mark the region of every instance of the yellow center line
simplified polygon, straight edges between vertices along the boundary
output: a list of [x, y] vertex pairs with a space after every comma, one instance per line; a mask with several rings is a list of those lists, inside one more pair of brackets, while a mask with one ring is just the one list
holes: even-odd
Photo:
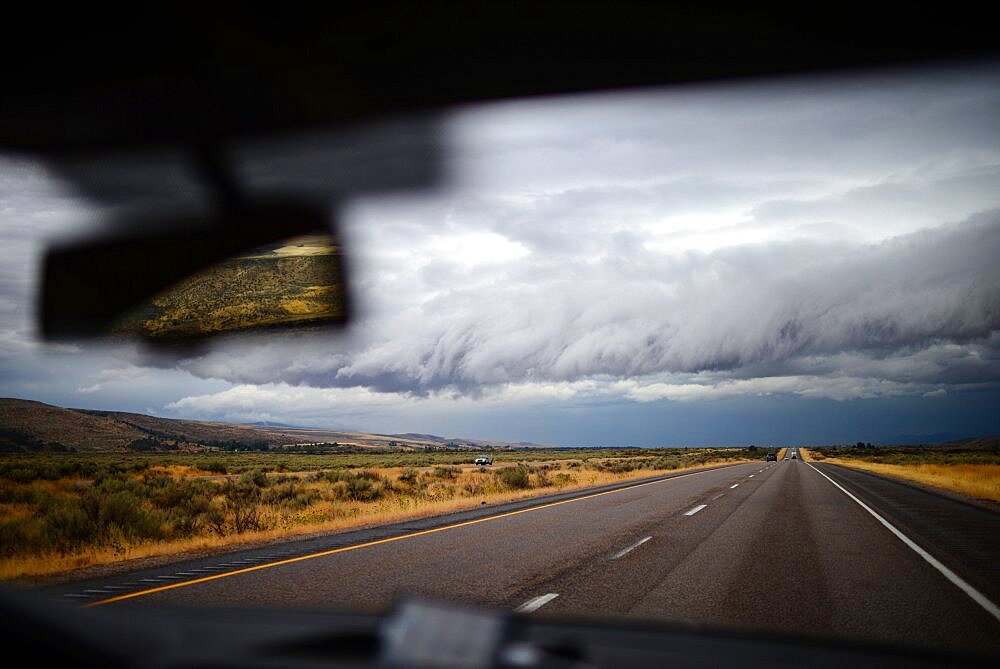
[[90, 608], [157, 593], [284, 565], [312, 559], [427, 535], [518, 515], [562, 505], [647, 486], [707, 472], [734, 465], [722, 465], [724, 466], [677, 475], [606, 491], [540, 505], [486, 517], [439, 527], [337, 548], [287, 559], [262, 564], [189, 580], [177, 582], [104, 599], [86, 604], [83, 608]]

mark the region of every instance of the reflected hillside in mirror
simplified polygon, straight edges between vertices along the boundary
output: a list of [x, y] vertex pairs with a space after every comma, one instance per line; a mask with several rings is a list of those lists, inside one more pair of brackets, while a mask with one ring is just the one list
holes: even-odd
[[340, 250], [333, 236], [326, 233], [296, 237], [256, 248], [197, 272], [123, 315], [112, 326], [112, 334], [143, 336], [153, 340], [192, 339], [228, 332], [267, 328], [344, 322], [346, 315], [343, 294]]

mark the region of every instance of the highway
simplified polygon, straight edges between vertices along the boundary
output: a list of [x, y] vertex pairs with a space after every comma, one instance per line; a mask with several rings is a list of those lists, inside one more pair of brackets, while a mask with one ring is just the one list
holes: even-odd
[[190, 561], [95, 581], [57, 586], [44, 591], [52, 598], [107, 607], [185, 606], [270, 607], [378, 612], [387, 610], [399, 594], [416, 594], [518, 611], [524, 615], [570, 617], [611, 616], [783, 632], [987, 654], [1000, 652], [1000, 514], [881, 477], [799, 459], [728, 466], [647, 481], [631, 487], [568, 495]]

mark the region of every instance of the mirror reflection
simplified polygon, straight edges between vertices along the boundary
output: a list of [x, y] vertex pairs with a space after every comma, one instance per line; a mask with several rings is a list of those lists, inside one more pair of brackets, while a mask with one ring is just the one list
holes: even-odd
[[225, 332], [294, 325], [309, 325], [343, 321], [346, 314], [342, 291], [340, 250], [334, 237], [328, 234], [315, 234], [287, 239], [248, 251], [193, 274], [120, 317], [111, 328], [114, 334], [138, 335], [153, 339], [182, 339], [202, 337]]

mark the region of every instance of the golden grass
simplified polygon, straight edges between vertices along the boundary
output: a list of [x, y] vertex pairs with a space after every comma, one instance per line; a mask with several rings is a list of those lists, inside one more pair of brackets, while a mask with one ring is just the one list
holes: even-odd
[[959, 493], [986, 500], [1000, 502], [1000, 465], [994, 464], [894, 464], [873, 463], [854, 459], [838, 458], [817, 458], [829, 463], [838, 464], [866, 471], [916, 482], [933, 487]]
[[[273, 510], [264, 511], [271, 529], [222, 536], [210, 534], [179, 540], [124, 545], [116, 551], [110, 548], [93, 548], [70, 554], [17, 555], [0, 559], [0, 580], [37, 577], [62, 573], [86, 567], [115, 564], [135, 560], [175, 555], [216, 553], [298, 537], [348, 530], [399, 522], [547, 495], [562, 491], [579, 490], [666, 473], [684, 472], [720, 464], [735, 464], [751, 460], [709, 461], [703, 465], [666, 470], [645, 469], [622, 473], [613, 473], [563, 465], [545, 472], [551, 479], [561, 472], [570, 475], [573, 482], [515, 491], [509, 490], [448, 497], [448, 487], [453, 491], [489, 478], [489, 470], [468, 469], [459, 471], [455, 479], [432, 484], [426, 497], [391, 495], [373, 502], [336, 502], [325, 499], [292, 515]], [[405, 468], [381, 468], [374, 470], [395, 480]], [[307, 487], [322, 488], [324, 483], [314, 482]], [[440, 492], [441, 498], [434, 499], [435, 491]], [[532, 474], [534, 484], [538, 475]]]
[[777, 453], [776, 456], [778, 461], [783, 460], [783, 459], [788, 449], [786, 448], [780, 448]]
[[178, 478], [208, 476], [218, 476], [218, 472], [213, 472], [201, 469], [195, 466], [178, 464], [169, 464], [167, 465], [155, 465], [142, 472], [136, 472], [132, 475], [136, 478], [141, 478], [146, 475], [157, 476], [167, 476], [173, 478]]
[[818, 461], [827, 459], [820, 453], [814, 453], [810, 451], [810, 449], [800, 447], [798, 450], [799, 457], [803, 460], [807, 461], [812, 460]]

